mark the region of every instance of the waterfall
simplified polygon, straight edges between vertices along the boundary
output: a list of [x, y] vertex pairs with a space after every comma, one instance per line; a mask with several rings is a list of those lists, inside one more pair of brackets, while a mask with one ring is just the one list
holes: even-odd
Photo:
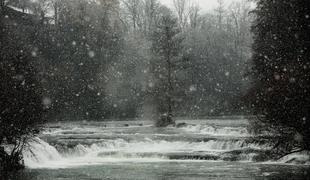
[[63, 159], [62, 157], [56, 149], [56, 148], [50, 145], [46, 142], [39, 138], [34, 138], [36, 139], [31, 140], [26, 147], [23, 152], [24, 161], [26, 166], [34, 168], [36, 167], [40, 167], [42, 165], [51, 163], [53, 161], [60, 161]]
[[[63, 167], [104, 162], [108, 159], [118, 161], [124, 161], [137, 159], [144, 160], [155, 159], [159, 160], [176, 159], [188, 159], [188, 154], [196, 154], [198, 157], [201, 152], [204, 156], [209, 155], [218, 155], [220, 160], [221, 153], [237, 150], [250, 148], [259, 149], [260, 145], [250, 144], [246, 144], [244, 140], [236, 141], [221, 141], [211, 140], [207, 142], [186, 142], [182, 141], [172, 142], [160, 140], [156, 141], [146, 139], [143, 141], [135, 141], [129, 142], [123, 139], [109, 140], [98, 143], [95, 143], [91, 145], [83, 145], [79, 144], [72, 148], [69, 148], [65, 151], [61, 153], [54, 147], [50, 145], [46, 142], [38, 138], [35, 139], [35, 140], [29, 143], [29, 147], [26, 148], [23, 153], [26, 166], [31, 168], [50, 167]], [[252, 158], [246, 156], [244, 160], [249, 160]]]
[[182, 129], [188, 132], [192, 132], [193, 133], [209, 135], [220, 136], [231, 136], [244, 137], [251, 136], [246, 127], [216, 127], [208, 125], [191, 125], [187, 126], [182, 128]]
[[[104, 127], [96, 124], [96, 126], [90, 125], [86, 127], [60, 127], [52, 129], [48, 129], [41, 135], [49, 138], [36, 138], [30, 142], [23, 152], [25, 165], [30, 168], [63, 168], [75, 166], [93, 165], [102, 164], [110, 162], [118, 162], [123, 161], [127, 162], [144, 161], [188, 161], [207, 160], [230, 161], [246, 161], [253, 162], [262, 157], [256, 158], [270, 149], [269, 144], [261, 144], [253, 143], [247, 139], [252, 136], [245, 127], [220, 127], [208, 125], [191, 125], [181, 128], [174, 128], [172, 127], [160, 129], [150, 126]], [[295, 156], [293, 159], [283, 159], [282, 162], [291, 162], [297, 159]], [[49, 139], [48, 143], [41, 139]]]

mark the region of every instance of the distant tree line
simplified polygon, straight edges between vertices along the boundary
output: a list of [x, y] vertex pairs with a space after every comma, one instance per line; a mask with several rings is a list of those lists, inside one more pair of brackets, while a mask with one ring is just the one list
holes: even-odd
[[[127, 77], [134, 83], [141, 84], [141, 88], [139, 94], [143, 96], [142, 107], [137, 106], [138, 110], [138, 116], [147, 117], [151, 117], [155, 114], [162, 114], [168, 112], [167, 102], [165, 89], [171, 89], [168, 96], [171, 98], [173, 114], [175, 116], [198, 117], [204, 116], [238, 114], [244, 114], [249, 113], [249, 109], [240, 100], [249, 85], [249, 81], [244, 75], [250, 64], [252, 38], [250, 27], [254, 17], [249, 13], [251, 10], [251, 3], [247, 1], [235, 2], [228, 5], [224, 5], [223, 1], [219, 1], [218, 7], [212, 12], [203, 14], [199, 10], [199, 6], [191, 1], [175, 0], [172, 10], [160, 4], [159, 0], [123, 0], [121, 4], [121, 18], [125, 25], [125, 39], [130, 41], [131, 50], [126, 56], [124, 63], [128, 64], [132, 62], [136, 62], [140, 63], [134, 71], [139, 73], [134, 76]], [[158, 51], [158, 42], [165, 38], [165, 29], [161, 29], [163, 18], [167, 14], [171, 14], [171, 19], [175, 19], [175, 21], [171, 21], [170, 30], [177, 32], [173, 40], [178, 47], [172, 47], [178, 49], [171, 59], [171, 67], [167, 69], [164, 56], [166, 46]], [[171, 81], [170, 85], [166, 83], [171, 77]]]
[[[89, 1], [83, 0], [47, 0], [29, 1], [7, 0], [4, 5], [18, 8], [23, 12], [32, 16], [37, 23], [35, 27], [36, 31], [32, 38], [33, 46], [31, 50], [32, 54], [40, 65], [41, 82], [43, 89], [43, 94], [49, 110], [45, 117], [51, 120], [97, 120], [109, 118], [154, 118], [173, 110], [173, 116], [201, 117], [200, 116], [249, 113], [245, 106], [239, 101], [249, 84], [248, 80], [243, 76], [250, 58], [251, 35], [250, 28], [252, 17], [248, 14], [251, 9], [250, 3], [246, 1], [232, 3], [228, 6], [219, 0], [218, 7], [211, 13], [201, 14], [198, 6], [190, 1], [175, 0], [173, 9], [169, 9], [156, 0]], [[164, 53], [159, 49], [168, 50], [157, 42], [164, 37], [163, 20], [169, 16], [170, 20], [168, 26], [174, 32], [171, 49], [170, 62], [168, 67]]]

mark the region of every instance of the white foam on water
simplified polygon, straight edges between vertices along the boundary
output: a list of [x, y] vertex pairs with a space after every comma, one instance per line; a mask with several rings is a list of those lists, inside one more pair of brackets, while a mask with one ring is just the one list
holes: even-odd
[[[229, 127], [203, 124], [189, 125], [182, 128], [173, 128], [173, 127], [161, 129], [151, 128], [147, 126], [148, 128], [138, 126], [133, 129], [127, 129], [123, 127], [110, 128], [102, 126], [95, 127], [93, 124], [84, 126], [80, 124], [70, 124], [65, 126], [60, 126], [50, 129], [43, 133], [43, 137], [51, 137], [53, 144], [56, 144], [57, 149], [41, 139], [37, 138], [30, 142], [28, 147], [23, 151], [25, 165], [30, 168], [65, 168], [69, 167], [80, 166], [104, 164], [110, 162], [150, 162], [173, 161], [184, 161], [182, 160], [170, 160], [173, 159], [184, 159], [191, 162], [195, 159], [210, 159], [214, 158], [220, 161], [224, 159], [229, 160], [237, 160], [243, 162], [252, 162], [258, 153], [262, 152], [270, 148], [267, 144], [248, 143], [247, 138], [252, 136], [244, 125], [233, 124]], [[300, 161], [296, 158], [306, 158], [305, 156], [299, 155], [286, 157], [277, 163]], [[93, 133], [97, 134], [94, 136], [87, 135]], [[167, 138], [164, 136], [173, 136], [173, 138]], [[205, 135], [207, 139], [201, 141]], [[132, 138], [126, 138], [128, 134]], [[179, 136], [181, 138], [174, 138]]]
[[[210, 154], [215, 154], [222, 152], [247, 148], [260, 148], [260, 146], [253, 144], [247, 144], [243, 141], [221, 141], [211, 140], [207, 142], [187, 142], [181, 141], [171, 142], [162, 140], [156, 141], [150, 139], [146, 139], [143, 141], [135, 141], [129, 142], [122, 139], [110, 140], [99, 143], [95, 143], [89, 146], [79, 144], [62, 155], [52, 146], [37, 137], [35, 140], [29, 143], [30, 145], [23, 153], [26, 166], [30, 168], [62, 168], [74, 166], [89, 165], [94, 165], [114, 161], [112, 162], [131, 161], [165, 161], [169, 159], [164, 154], [173, 153], [184, 153], [207, 152]], [[247, 160], [252, 157], [246, 157]]]
[[254, 144], [246, 144], [243, 140], [233, 141], [222, 141], [212, 140], [205, 142], [195, 142], [175, 141], [171, 142], [162, 140], [156, 141], [151, 140], [141, 141], [133, 141], [129, 142], [122, 139], [115, 140], [108, 140], [104, 142], [94, 144], [88, 147], [80, 145], [77, 146], [78, 149], [77, 152], [84, 152], [86, 153], [103, 151], [101, 152], [111, 152], [116, 151], [130, 153], [158, 153], [181, 152], [188, 152], [211, 151], [215, 151], [221, 152], [226, 151], [237, 150], [246, 148], [261, 149], [261, 146]]
[[[76, 123], [63, 126], [60, 125], [55, 128], [48, 129], [41, 136], [48, 137], [56, 147], [38, 138], [31, 141], [23, 153], [25, 165], [29, 168], [46, 168], [50, 169], [57, 168], [69, 168], [78, 166], [99, 165], [111, 163], [117, 163], [154, 162], [179, 161], [192, 162], [203, 161], [201, 159], [205, 159], [209, 161], [237, 160], [241, 162], [252, 162], [259, 153], [270, 148], [268, 144], [262, 145], [263, 144], [248, 143], [247, 138], [252, 136], [244, 125], [239, 126], [234, 124], [230, 127], [196, 124], [198, 125], [188, 125], [182, 128], [164, 128], [154, 129], [147, 126], [148, 128], [138, 126], [133, 129], [121, 127], [108, 128], [104, 126], [84, 125]], [[309, 164], [309, 153], [298, 153], [289, 155], [276, 162], [268, 162], [280, 164], [286, 163], [297, 164]], [[204, 136], [206, 137], [205, 141], [201, 141]], [[92, 137], [88, 134], [96, 134]], [[170, 139], [168, 136], [174, 136]], [[125, 138], [128, 136], [132, 138]]]
[[36, 138], [30, 141], [29, 144], [25, 149], [24, 148], [23, 155], [25, 164], [27, 167], [36, 168], [41, 167], [39, 166], [49, 165], [52, 163], [50, 162], [58, 161], [62, 161], [63, 159], [59, 152], [55, 148], [39, 138]]
[[246, 137], [251, 136], [246, 127], [215, 127], [208, 125], [189, 125], [187, 126], [180, 129], [182, 129], [188, 132], [206, 135], [221, 136], [229, 136], [242, 137]]
[[[44, 141], [38, 138], [36, 138], [30, 142], [28, 147], [23, 151], [24, 161], [26, 167], [31, 168], [64, 168], [78, 166], [93, 165], [105, 163], [110, 162], [117, 162], [126, 161], [125, 159], [108, 157], [104, 158], [98, 157], [99, 147], [94, 144], [89, 149], [79, 144], [75, 149], [74, 153], [69, 157], [60, 154], [56, 149], [56, 148], [50, 145]], [[161, 159], [155, 158], [142, 158], [136, 157], [131, 159], [131, 161], [158, 161]]]

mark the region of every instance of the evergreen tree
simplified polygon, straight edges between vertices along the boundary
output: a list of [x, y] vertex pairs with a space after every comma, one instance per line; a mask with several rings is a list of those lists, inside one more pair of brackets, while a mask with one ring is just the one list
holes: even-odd
[[[36, 53], [29, 50], [30, 44], [25, 43], [29, 34], [18, 31], [16, 29], [21, 28], [25, 29], [29, 33], [33, 32], [31, 27], [23, 24], [10, 25], [10, 19], [0, 24], [1, 33], [0, 54], [0, 136], [0, 172], [7, 170], [15, 170], [23, 167], [21, 153], [25, 144], [33, 135], [37, 134], [39, 130], [39, 126], [42, 122], [43, 106], [42, 90], [38, 77], [34, 62]], [[3, 149], [6, 145], [11, 145], [13, 147], [9, 153]], [[22, 18], [18, 14], [13, 18]], [[1, 14], [0, 18], [2, 21], [4, 17]]]
[[259, 0], [255, 11], [256, 19], [253, 28], [255, 42], [253, 47], [254, 51], [253, 59], [254, 65], [252, 72], [256, 83], [255, 98], [253, 104], [256, 110], [257, 114], [262, 114], [265, 116], [262, 121], [282, 136], [277, 143], [280, 147], [285, 147], [284, 151], [291, 151], [297, 147], [301, 149], [310, 149], [310, 75], [310, 56], [309, 52], [310, 48], [310, 38], [309, 34], [310, 30], [310, 10], [307, 0]]
[[[153, 38], [153, 51], [157, 56], [157, 60], [154, 67], [153, 71], [157, 81], [157, 84], [154, 86], [158, 88], [155, 92], [158, 100], [159, 110], [160, 113], [165, 114], [162, 118], [166, 119], [166, 123], [162, 123], [165, 125], [172, 123], [173, 110], [174, 102], [173, 97], [173, 93], [175, 78], [174, 80], [175, 70], [175, 62], [178, 61], [179, 57], [183, 38], [181, 38], [180, 30], [177, 23], [177, 18], [173, 17], [172, 12], [168, 11], [161, 16], [161, 20], [157, 26], [154, 33]], [[166, 97], [163, 99], [160, 97]]]

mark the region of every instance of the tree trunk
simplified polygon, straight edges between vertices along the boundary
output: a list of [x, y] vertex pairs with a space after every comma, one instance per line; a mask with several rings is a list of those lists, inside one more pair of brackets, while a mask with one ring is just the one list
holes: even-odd
[[167, 43], [166, 41], [167, 47], [166, 55], [167, 67], [167, 84], [168, 88], [167, 93], [167, 103], [168, 107], [167, 116], [171, 118], [172, 118], [172, 89], [173, 91], [172, 84], [172, 77], [171, 57], [171, 47], [172, 49], [170, 42], [171, 40], [170, 33], [169, 29], [166, 29], [166, 37]]
[[168, 116], [172, 116], [172, 89], [173, 91], [172, 84], [172, 77], [171, 73], [172, 73], [171, 67], [171, 63], [170, 56], [169, 54], [167, 58], [168, 74], [168, 95], [167, 99], [168, 107]]

